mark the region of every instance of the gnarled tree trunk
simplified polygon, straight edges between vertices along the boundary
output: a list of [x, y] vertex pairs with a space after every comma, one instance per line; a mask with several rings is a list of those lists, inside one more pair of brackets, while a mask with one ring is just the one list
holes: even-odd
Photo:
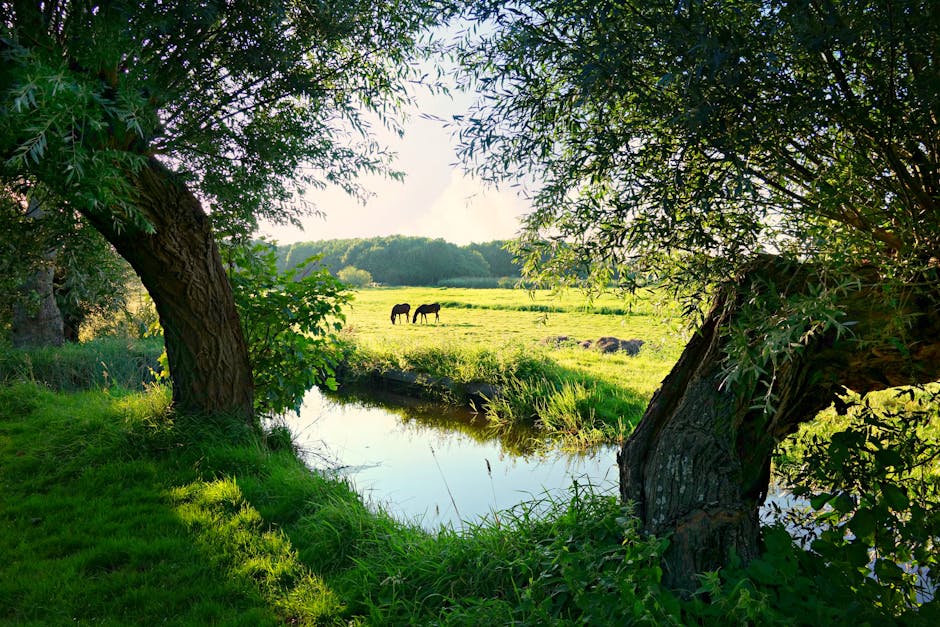
[[135, 270], [154, 301], [163, 329], [173, 389], [174, 406], [185, 412], [218, 414], [225, 413], [253, 422], [253, 383], [246, 345], [231, 290], [207, 217], [195, 195], [168, 169], [152, 157], [134, 181], [140, 209], [153, 226], [155, 232], [148, 234], [127, 225], [118, 230], [108, 218], [90, 213], [88, 218]]
[[[55, 299], [53, 282], [55, 269], [54, 264], [57, 252], [53, 249], [47, 249], [44, 254], [45, 263], [33, 271], [21, 288], [22, 301], [13, 305], [11, 340], [14, 347], [23, 348], [61, 346], [65, 340], [62, 316]], [[38, 201], [30, 197], [26, 215], [31, 220], [42, 220], [45, 213]]]
[[[760, 284], [770, 284], [781, 290], [788, 285], [805, 285], [809, 279], [808, 269], [771, 259], [752, 270], [740, 283], [719, 295], [709, 315], [651, 401], [641, 421], [618, 455], [622, 500], [633, 502], [647, 532], [672, 538], [664, 558], [664, 583], [685, 594], [697, 589], [696, 574], [722, 567], [733, 550], [746, 563], [761, 551], [758, 510], [768, 491], [771, 457], [776, 444], [830, 404], [843, 387], [862, 393], [899, 385], [933, 381], [940, 378], [940, 295], [937, 284], [909, 289], [891, 304], [875, 282], [845, 297], [846, 320], [856, 321], [852, 334], [837, 339], [834, 332], [817, 339], [765, 376], [777, 396], [772, 414], [753, 406], [753, 390], [725, 389], [720, 386], [728, 338], [725, 331]], [[906, 335], [900, 338], [884, 332], [898, 316], [904, 316]]]
[[24, 302], [13, 304], [11, 340], [14, 347], [21, 348], [52, 346], [61, 346], [65, 340], [62, 317], [55, 300], [53, 290], [54, 267], [48, 266], [35, 270], [21, 289]]

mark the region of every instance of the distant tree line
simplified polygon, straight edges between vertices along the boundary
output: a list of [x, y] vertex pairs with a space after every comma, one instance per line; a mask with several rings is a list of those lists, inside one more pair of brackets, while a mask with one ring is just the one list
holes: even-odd
[[503, 248], [507, 242], [499, 240], [483, 243], [459, 246], [441, 239], [405, 236], [390, 236], [364, 239], [341, 239], [298, 243], [278, 247], [278, 265], [281, 270], [296, 267], [312, 256], [319, 255], [318, 267], [325, 267], [335, 276], [349, 267], [368, 272], [376, 283], [396, 285], [435, 286], [454, 279], [478, 279], [472, 284], [481, 285], [480, 279], [492, 279], [491, 284], [495, 287], [499, 279], [505, 277], [519, 277], [521, 267], [514, 263], [512, 254]]

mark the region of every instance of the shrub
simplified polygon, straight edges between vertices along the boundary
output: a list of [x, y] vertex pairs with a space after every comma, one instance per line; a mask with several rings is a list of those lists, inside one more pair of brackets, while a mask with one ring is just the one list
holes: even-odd
[[795, 495], [808, 500], [808, 510], [789, 510], [783, 518], [787, 525], [801, 529], [805, 545], [836, 569], [853, 594], [869, 597], [870, 604], [898, 613], [916, 607], [923, 598], [932, 596], [921, 573], [925, 570], [935, 573], [940, 563], [937, 548], [940, 537], [940, 391], [934, 388], [922, 390], [906, 388], [860, 399], [849, 398], [842, 426], [830, 437], [821, 437], [809, 428], [789, 443], [780, 471]]
[[[233, 247], [226, 251], [231, 257], [230, 278], [249, 353], [255, 385], [255, 408], [263, 415], [276, 415], [290, 410], [299, 411], [305, 392], [318, 383], [335, 390], [334, 364], [326, 348], [341, 327], [344, 319], [340, 308], [351, 298], [343, 285], [324, 268], [298, 277], [302, 271], [295, 268], [282, 273], [277, 271], [275, 247], [265, 243]], [[303, 268], [313, 259], [299, 266]]]
[[347, 266], [337, 272], [337, 277], [340, 281], [348, 286], [358, 288], [364, 288], [369, 286], [373, 282], [372, 275], [368, 271], [357, 268], [354, 266]]
[[437, 287], [463, 288], [474, 289], [485, 289], [498, 287], [498, 279], [494, 277], [451, 277], [453, 278], [442, 279], [437, 282]]

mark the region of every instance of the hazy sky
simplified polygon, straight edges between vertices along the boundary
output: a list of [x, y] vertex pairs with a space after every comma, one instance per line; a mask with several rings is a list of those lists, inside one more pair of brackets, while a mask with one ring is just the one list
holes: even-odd
[[439, 121], [420, 117], [422, 112], [447, 119], [454, 114], [464, 112], [470, 100], [467, 96], [434, 95], [422, 92], [417, 94], [418, 106], [411, 111], [404, 138], [400, 139], [392, 133], [381, 133], [378, 138], [398, 154], [396, 167], [407, 175], [402, 183], [379, 177], [366, 177], [361, 180], [374, 195], [365, 205], [338, 189], [314, 190], [305, 195], [326, 215], [305, 217], [303, 229], [262, 225], [261, 233], [283, 244], [306, 241], [341, 238], [363, 238], [396, 234], [441, 238], [459, 245], [514, 237], [519, 227], [519, 217], [528, 211], [529, 205], [510, 188], [495, 190], [464, 174], [456, 164], [457, 158], [450, 130]]

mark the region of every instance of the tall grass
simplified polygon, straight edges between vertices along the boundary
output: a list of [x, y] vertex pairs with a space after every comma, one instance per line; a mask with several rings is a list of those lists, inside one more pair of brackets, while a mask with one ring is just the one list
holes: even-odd
[[116, 337], [103, 337], [78, 344], [67, 344], [61, 347], [21, 350], [0, 344], [0, 384], [16, 381], [38, 381], [56, 390], [71, 391], [115, 387], [140, 390], [144, 385], [153, 381], [152, 371], [159, 370], [158, 359], [163, 350], [163, 338], [136, 339]]
[[680, 603], [660, 586], [659, 556], [665, 544], [658, 539], [640, 536], [634, 520], [613, 496], [595, 493], [591, 488], [575, 485], [567, 499], [535, 498], [460, 533], [446, 529], [433, 536], [417, 532], [371, 537], [368, 551], [336, 583], [348, 599], [355, 599], [349, 608], [373, 625], [487, 625], [510, 624], [547, 625], [576, 624], [607, 625], [642, 622], [665, 625], [680, 623]]
[[[501, 428], [536, 427], [539, 436], [559, 440], [566, 446], [580, 448], [621, 440], [629, 434], [642, 415], [652, 390], [619, 385], [601, 374], [561, 365], [546, 348], [513, 343], [494, 350], [481, 345], [463, 344], [447, 344], [439, 342], [417, 342], [409, 346], [383, 347], [372, 344], [357, 344], [347, 353], [346, 362], [351, 372], [346, 379], [351, 385], [357, 377], [370, 373], [402, 370], [444, 377], [462, 384], [489, 383], [498, 391], [486, 400], [485, 414], [492, 424]], [[442, 393], [437, 400], [458, 402], [451, 394]]]
[[[568, 447], [583, 447], [624, 439], [639, 419], [649, 399], [681, 351], [685, 337], [670, 307], [650, 301], [634, 302], [608, 297], [592, 302], [573, 294], [564, 295], [516, 290], [401, 288], [361, 290], [347, 314], [346, 383], [351, 383], [374, 372], [400, 370], [446, 378], [463, 384], [488, 383], [500, 389], [488, 403], [487, 416], [499, 427], [521, 424], [539, 429], [540, 436], [560, 440]], [[646, 342], [638, 357], [582, 349], [571, 340], [558, 346], [544, 339], [563, 335], [580, 339], [594, 339], [606, 335], [642, 339]], [[421, 303], [434, 301], [442, 303], [441, 323], [389, 325], [387, 311], [397, 302]], [[439, 400], [462, 401], [459, 397], [443, 393]]]

